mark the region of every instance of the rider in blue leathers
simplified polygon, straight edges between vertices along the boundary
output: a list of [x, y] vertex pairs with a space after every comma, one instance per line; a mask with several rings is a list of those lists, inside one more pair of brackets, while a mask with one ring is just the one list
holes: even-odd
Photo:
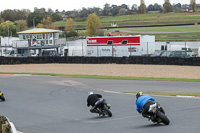
[[150, 106], [151, 105], [155, 103], [154, 101], [156, 100], [152, 97], [148, 95], [143, 95], [143, 92], [137, 92], [136, 97], [136, 110], [140, 113], [142, 113], [142, 116], [148, 118], [150, 118], [150, 115], [148, 111]]

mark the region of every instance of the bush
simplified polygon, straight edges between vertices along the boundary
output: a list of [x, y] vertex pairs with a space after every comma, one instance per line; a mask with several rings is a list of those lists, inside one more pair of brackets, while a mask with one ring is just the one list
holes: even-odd
[[76, 18], [75, 21], [78, 22], [86, 21], [88, 19], [85, 17], [83, 18]]
[[98, 30], [97, 32], [97, 36], [104, 36], [104, 30]]
[[78, 33], [75, 31], [73, 31], [67, 32], [65, 30], [64, 35], [66, 38], [70, 37], [74, 37], [78, 36]]

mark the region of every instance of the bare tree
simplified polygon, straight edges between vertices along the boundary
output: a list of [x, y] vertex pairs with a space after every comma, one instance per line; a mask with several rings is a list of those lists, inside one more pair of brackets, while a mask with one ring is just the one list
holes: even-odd
[[190, 0], [191, 6], [192, 11], [195, 12], [196, 12], [196, 0]]
[[139, 9], [140, 9], [140, 13], [145, 14], [146, 12], [146, 6], [144, 0], [141, 0], [141, 3]]

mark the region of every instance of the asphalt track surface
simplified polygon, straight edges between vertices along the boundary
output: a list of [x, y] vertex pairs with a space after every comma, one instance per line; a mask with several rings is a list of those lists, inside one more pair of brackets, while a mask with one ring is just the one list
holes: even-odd
[[[121, 80], [90, 79], [57, 77], [31, 76], [4, 76], [0, 75], [0, 81], [1, 89], [4, 93], [6, 100], [5, 102], [0, 102], [1, 107], [0, 110], [0, 115], [5, 115], [13, 122], [18, 130], [25, 133], [89, 133], [93, 132], [98, 133], [151, 133], [159, 132], [166, 133], [199, 133], [200, 129], [200, 99], [168, 97], [155, 96], [156, 99], [165, 110], [167, 115], [171, 122], [170, 125], [166, 126], [159, 124], [155, 124], [142, 117], [136, 110], [135, 103], [135, 95], [131, 94], [124, 94], [119, 92], [128, 91], [143, 91], [184, 92], [200, 92], [200, 83], [196, 82], [186, 82], [152, 81]], [[112, 118], [104, 117], [100, 117], [96, 114], [90, 113], [86, 103], [87, 95], [89, 90], [92, 90], [96, 93], [100, 93], [111, 105], [111, 110], [113, 114]]]

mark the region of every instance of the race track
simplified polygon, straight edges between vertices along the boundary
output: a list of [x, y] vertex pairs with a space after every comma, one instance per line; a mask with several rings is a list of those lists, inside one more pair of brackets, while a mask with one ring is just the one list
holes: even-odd
[[[168, 133], [199, 133], [200, 129], [200, 122], [199, 118], [200, 112], [200, 99], [165, 97], [155, 96], [156, 99], [165, 110], [167, 115], [171, 122], [170, 125], [166, 126], [159, 124], [154, 124], [146, 119], [136, 112], [135, 101], [135, 95], [131, 94], [124, 94], [119, 92], [128, 91], [143, 91], [166, 92], [200, 92], [200, 83], [196, 82], [151, 81], [123, 80], [88, 79], [76, 78], [53, 77], [35, 76], [18, 76], [0, 75], [0, 82], [1, 85], [0, 90], [4, 93], [6, 100], [5, 102], [0, 102], [1, 107], [0, 111], [0, 115], [5, 115], [13, 122], [18, 130], [25, 133], [89, 133], [93, 132], [98, 133], [153, 133], [157, 132]], [[114, 116], [110, 118], [104, 117], [98, 117], [98, 115], [90, 113], [89, 109], [86, 105], [87, 94], [89, 90], [102, 94], [105, 99], [111, 104], [111, 110]]]

